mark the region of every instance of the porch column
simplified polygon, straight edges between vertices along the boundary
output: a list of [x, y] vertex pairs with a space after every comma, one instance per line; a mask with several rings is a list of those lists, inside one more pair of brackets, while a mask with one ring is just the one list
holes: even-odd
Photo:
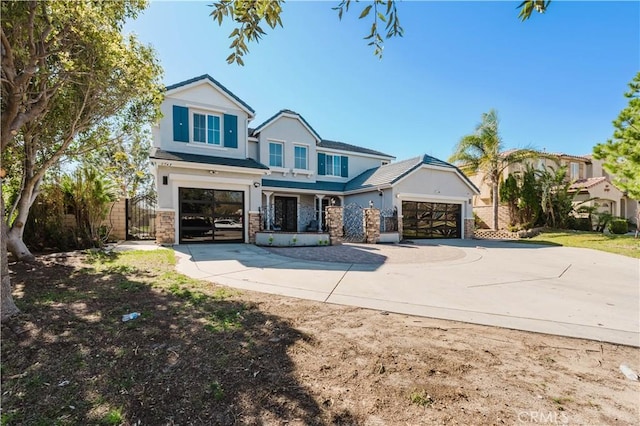
[[265, 229], [267, 230], [271, 230], [271, 212], [270, 205], [271, 203], [270, 198], [273, 193], [268, 191], [263, 191], [264, 196], [265, 194], [266, 200], [266, 209], [265, 213], [266, 225]]
[[323, 214], [322, 205], [322, 201], [325, 196], [326, 195], [322, 195], [316, 194], [316, 198], [318, 199], [319, 210], [318, 211], [318, 232], [321, 233], [322, 231], [322, 218]]

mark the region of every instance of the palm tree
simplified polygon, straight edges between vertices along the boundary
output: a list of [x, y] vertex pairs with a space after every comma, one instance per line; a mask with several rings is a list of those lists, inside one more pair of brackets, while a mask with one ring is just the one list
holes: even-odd
[[483, 173], [483, 181], [490, 185], [492, 189], [493, 223], [493, 229], [498, 230], [498, 215], [499, 189], [501, 177], [504, 171], [509, 165], [521, 162], [526, 158], [535, 157], [539, 154], [532, 150], [526, 149], [504, 152], [502, 140], [499, 131], [499, 119], [496, 111], [492, 109], [487, 113], [483, 113], [481, 122], [476, 127], [474, 133], [461, 138], [456, 147], [454, 152], [448, 161], [457, 163], [462, 171], [467, 174]]

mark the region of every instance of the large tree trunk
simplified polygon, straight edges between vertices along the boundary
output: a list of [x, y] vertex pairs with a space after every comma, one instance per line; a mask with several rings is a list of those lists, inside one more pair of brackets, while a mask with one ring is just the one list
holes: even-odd
[[492, 196], [493, 218], [493, 230], [498, 230], [498, 223], [499, 225], [498, 214], [499, 200], [498, 198], [499, 194], [498, 183], [493, 183], [492, 188]]
[[11, 224], [6, 236], [6, 244], [8, 251], [12, 253], [17, 260], [30, 262], [35, 260], [35, 258], [23, 241], [24, 230], [30, 209], [39, 192], [39, 179], [34, 182], [34, 178], [32, 176], [25, 184], [20, 193], [16, 211], [17, 213], [15, 218]]
[[[7, 242], [6, 224], [5, 224], [4, 220], [0, 223], [1, 233], [1, 239], [0, 243], [1, 247], [1, 269], [0, 310], [1, 314], [0, 321], [3, 323], [20, 312], [14, 302], [12, 295], [12, 291], [10, 277], [8, 267]], [[0, 190], [0, 202], [1, 210], [4, 214], [4, 205], [1, 188]]]

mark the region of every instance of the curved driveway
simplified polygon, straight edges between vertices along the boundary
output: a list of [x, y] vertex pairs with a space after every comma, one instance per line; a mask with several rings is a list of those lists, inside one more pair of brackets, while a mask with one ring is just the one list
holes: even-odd
[[174, 247], [179, 258], [177, 269], [186, 275], [234, 287], [319, 301], [452, 320], [640, 346], [640, 260], [593, 250], [490, 241], [449, 240], [438, 242], [431, 240], [409, 245], [361, 245], [351, 244], [329, 247], [262, 248], [246, 244], [212, 245], [182, 245]]

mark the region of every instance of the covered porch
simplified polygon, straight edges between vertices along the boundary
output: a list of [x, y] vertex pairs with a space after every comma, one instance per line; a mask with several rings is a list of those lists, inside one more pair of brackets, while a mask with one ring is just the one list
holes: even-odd
[[343, 197], [335, 193], [294, 189], [281, 187], [281, 188], [262, 187], [262, 204], [259, 210], [260, 225], [259, 230], [256, 234], [256, 244], [274, 246], [308, 246], [329, 245], [329, 236], [324, 209], [332, 205], [339, 206], [343, 205]]

